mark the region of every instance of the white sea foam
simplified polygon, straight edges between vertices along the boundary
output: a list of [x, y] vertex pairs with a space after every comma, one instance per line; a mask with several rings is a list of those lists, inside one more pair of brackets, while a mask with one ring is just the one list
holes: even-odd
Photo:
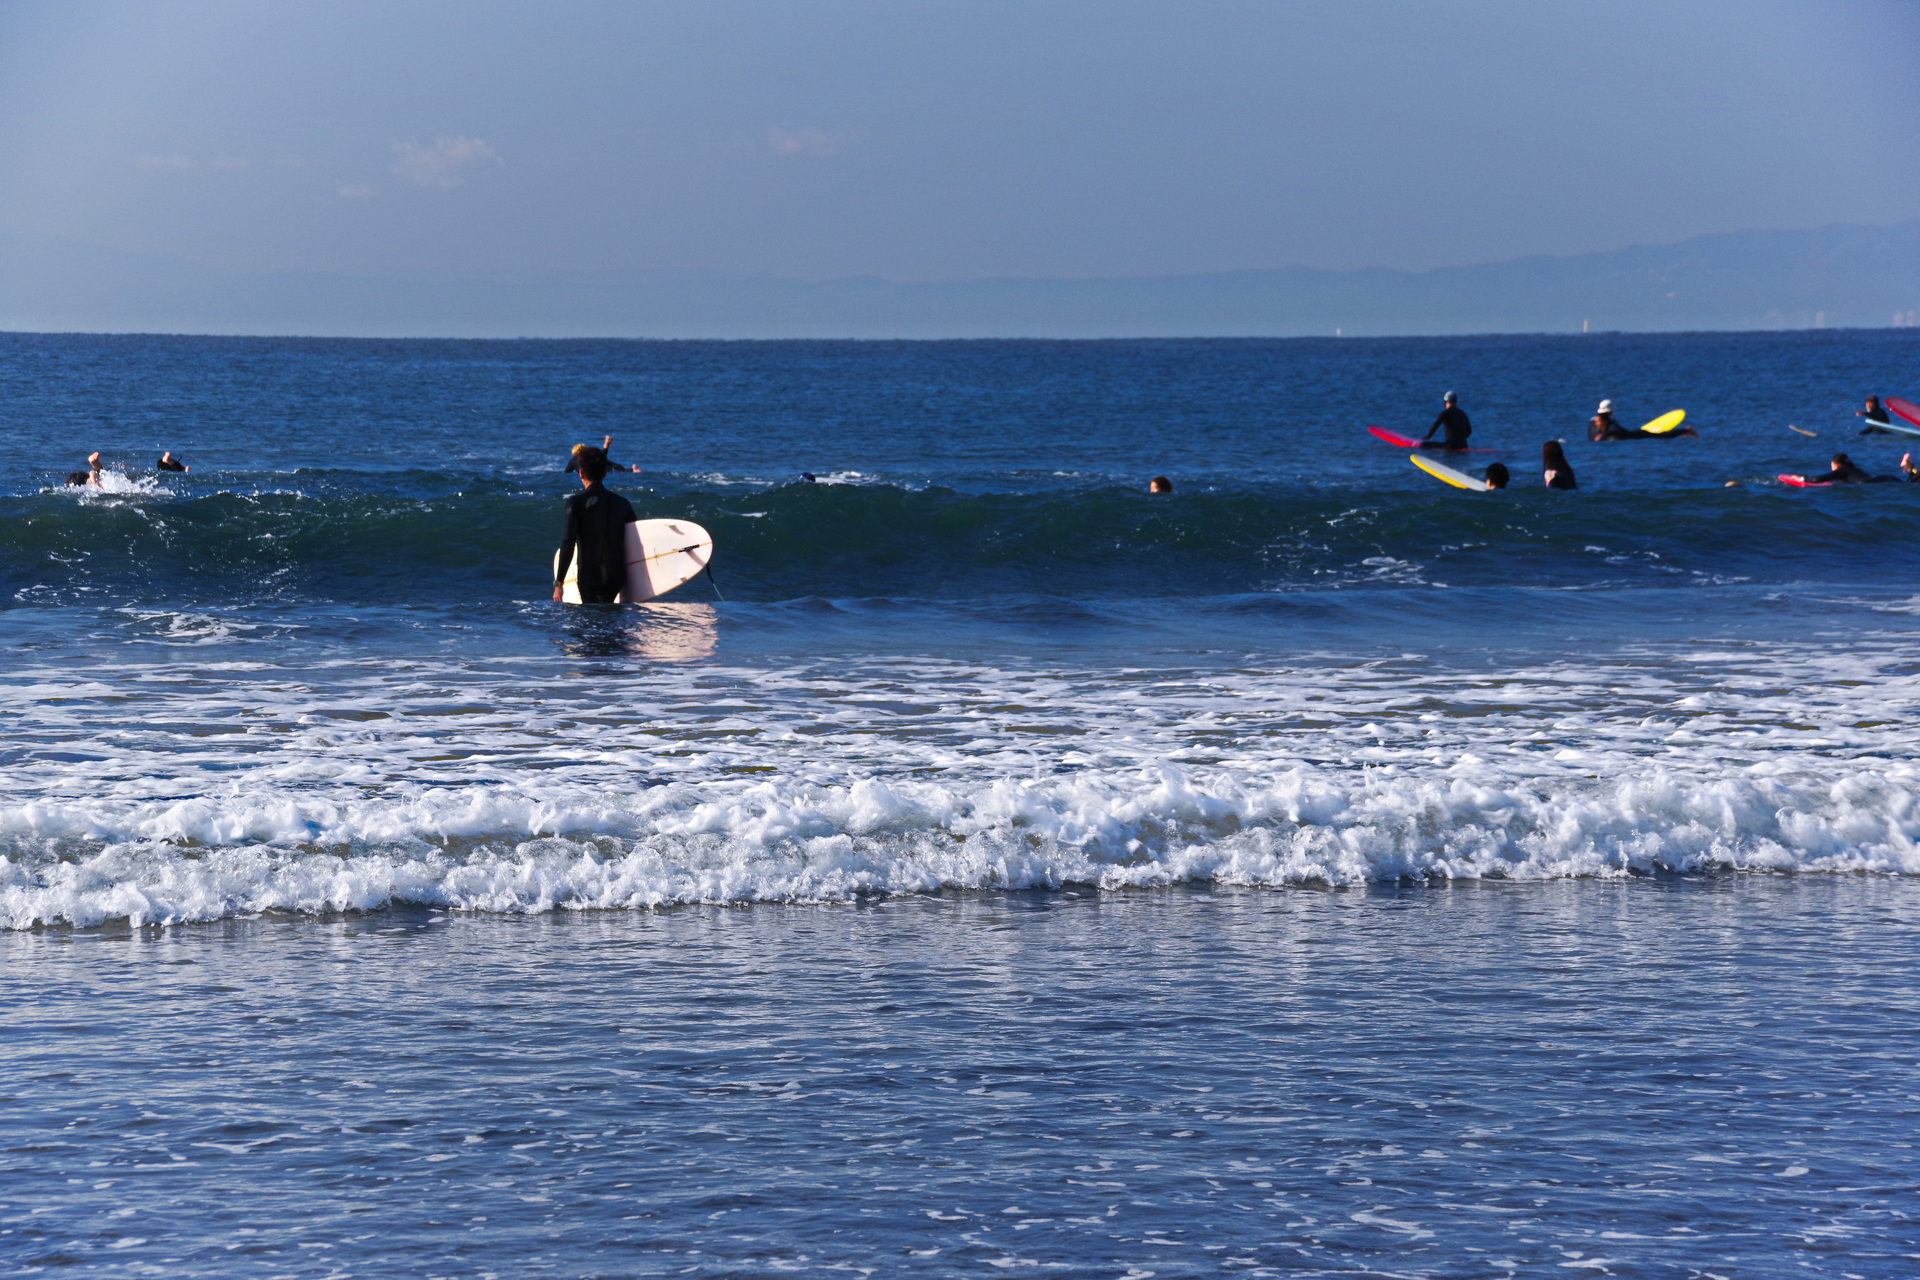
[[0, 703], [20, 727], [0, 760], [0, 923], [180, 922], [267, 911], [340, 911], [407, 902], [496, 911], [648, 907], [687, 902], [817, 901], [952, 888], [1088, 885], [1111, 889], [1198, 881], [1261, 887], [1399, 879], [1536, 878], [1717, 870], [1920, 874], [1914, 705], [1920, 686], [1892, 644], [1884, 656], [1759, 649], [1467, 673], [1407, 661], [1262, 669], [1077, 671], [897, 660], [767, 669], [713, 666], [583, 674], [548, 662], [236, 665], [16, 671], [0, 682]]

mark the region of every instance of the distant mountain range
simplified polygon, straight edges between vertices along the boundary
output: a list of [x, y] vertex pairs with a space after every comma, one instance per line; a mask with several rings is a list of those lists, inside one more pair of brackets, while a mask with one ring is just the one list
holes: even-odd
[[1911, 325], [1920, 306], [1919, 221], [1884, 227], [1841, 226], [1801, 232], [1750, 232], [1702, 237], [1677, 244], [1422, 271], [1281, 269], [1160, 277], [897, 283], [867, 277], [812, 283], [706, 274], [630, 273], [559, 277], [419, 278], [312, 273], [237, 274], [163, 257], [107, 251], [56, 237], [0, 231], [0, 330], [453, 337], [879, 338], [1421, 335], [1601, 331], [1750, 330]]

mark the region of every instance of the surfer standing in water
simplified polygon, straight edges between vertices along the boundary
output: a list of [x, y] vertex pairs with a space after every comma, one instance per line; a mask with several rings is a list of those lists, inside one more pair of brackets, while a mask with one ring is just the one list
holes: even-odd
[[1856, 416], [1866, 420], [1860, 435], [1891, 435], [1896, 433], [1882, 429], [1891, 424], [1890, 416], [1877, 395], [1870, 395], [1866, 397], [1865, 408], [1856, 412]]
[[583, 491], [566, 499], [562, 542], [556, 567], [552, 599], [562, 601], [567, 571], [578, 557], [577, 585], [582, 603], [617, 603], [627, 584], [626, 526], [639, 520], [627, 498], [602, 487], [609, 465], [604, 450], [581, 444], [574, 451]]
[[1567, 459], [1561, 441], [1551, 440], [1543, 444], [1544, 481], [1547, 488], [1562, 490], [1576, 490], [1578, 486], [1575, 474]]
[[1444, 441], [1442, 447], [1448, 451], [1463, 451], [1469, 448], [1468, 441], [1472, 428], [1468, 415], [1458, 407], [1456, 392], [1448, 391], [1444, 398], [1444, 407], [1422, 440], [1423, 447], [1428, 447], [1436, 431], [1445, 430]]

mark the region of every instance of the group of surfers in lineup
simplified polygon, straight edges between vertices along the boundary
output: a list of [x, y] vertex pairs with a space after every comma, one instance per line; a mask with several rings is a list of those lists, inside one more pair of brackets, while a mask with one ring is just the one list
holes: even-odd
[[[1842, 451], [1830, 458], [1830, 469], [1823, 474], [1793, 477], [1804, 484], [1853, 484], [1920, 481], [1920, 469], [1910, 451], [1901, 458], [1898, 476], [1874, 475], [1856, 464]], [[1421, 447], [1449, 452], [1469, 451], [1472, 422], [1459, 406], [1457, 393], [1450, 391], [1444, 396], [1443, 407], [1421, 441]], [[1616, 420], [1611, 399], [1602, 399], [1587, 426], [1591, 442], [1636, 439], [1698, 438], [1696, 430], [1686, 423], [1670, 431], [1656, 432], [1628, 428]], [[576, 445], [564, 470], [579, 475], [584, 490], [591, 491], [608, 472], [640, 473], [643, 469], [610, 460], [611, 435], [606, 435], [600, 447]], [[1549, 489], [1577, 490], [1579, 481], [1560, 440], [1547, 440], [1542, 447], [1543, 482]], [[1865, 420], [1861, 435], [1896, 435], [1887, 409], [1878, 395], [1869, 395], [1856, 416]], [[102, 487], [103, 462], [97, 450], [87, 457], [87, 469], [67, 473], [66, 485]], [[574, 505], [585, 495], [574, 495], [568, 499], [568, 529], [572, 529], [577, 517], [583, 530], [599, 521], [584, 514], [599, 507], [598, 499], [585, 502], [576, 514]], [[1511, 473], [1503, 463], [1493, 462], [1483, 472], [1488, 489], [1505, 489], [1511, 484]], [[155, 462], [157, 471], [187, 473], [191, 468], [168, 450]], [[1168, 476], [1155, 476], [1149, 484], [1150, 494], [1170, 494], [1174, 488]], [[625, 499], [608, 493], [626, 510], [626, 520], [636, 519]], [[589, 482], [589, 460], [598, 474]], [[613, 534], [623, 538], [623, 530], [615, 526]], [[580, 578], [584, 595], [587, 579]], [[571, 548], [563, 545], [563, 558]]]
[[[1827, 473], [1792, 477], [1803, 485], [1920, 482], [1920, 469], [1910, 451], [1901, 458], [1899, 476], [1874, 475], [1856, 464], [1842, 451], [1832, 456]], [[1444, 406], [1420, 443], [1422, 448], [1454, 452], [1468, 451], [1472, 426], [1467, 414], [1459, 408], [1457, 394], [1450, 391], [1444, 396]], [[1588, 425], [1589, 440], [1596, 442], [1633, 439], [1697, 438], [1698, 432], [1689, 424], [1662, 433], [1624, 427], [1615, 419], [1611, 399], [1602, 399]], [[1542, 452], [1543, 481], [1548, 489], [1577, 490], [1577, 475], [1568, 460], [1561, 440], [1544, 441]], [[1866, 421], [1861, 435], [1898, 435], [1879, 396], [1868, 395], [1865, 408], [1855, 414]], [[1495, 461], [1484, 470], [1484, 478], [1490, 490], [1505, 489], [1511, 484], [1511, 473], [1505, 465]], [[1729, 487], [1741, 482], [1727, 481]]]

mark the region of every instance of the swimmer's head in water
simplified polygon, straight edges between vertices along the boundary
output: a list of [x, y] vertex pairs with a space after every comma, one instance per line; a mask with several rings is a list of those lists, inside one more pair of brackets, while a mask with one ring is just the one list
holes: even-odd
[[579, 445], [574, 448], [574, 457], [579, 466], [580, 473], [587, 481], [597, 483], [604, 479], [608, 471], [608, 460], [605, 451], [596, 447], [585, 445]]
[[1836, 470], [1853, 465], [1851, 460], [1848, 454], [1842, 452], [1834, 454], [1830, 462], [1831, 468]]
[[1153, 494], [1170, 494], [1173, 490], [1172, 482], [1167, 476], [1156, 476], [1150, 481], [1149, 492]]
[[1487, 468], [1485, 474], [1486, 481], [1491, 489], [1505, 489], [1510, 482], [1510, 474], [1507, 467], [1503, 463], [1493, 462]]

